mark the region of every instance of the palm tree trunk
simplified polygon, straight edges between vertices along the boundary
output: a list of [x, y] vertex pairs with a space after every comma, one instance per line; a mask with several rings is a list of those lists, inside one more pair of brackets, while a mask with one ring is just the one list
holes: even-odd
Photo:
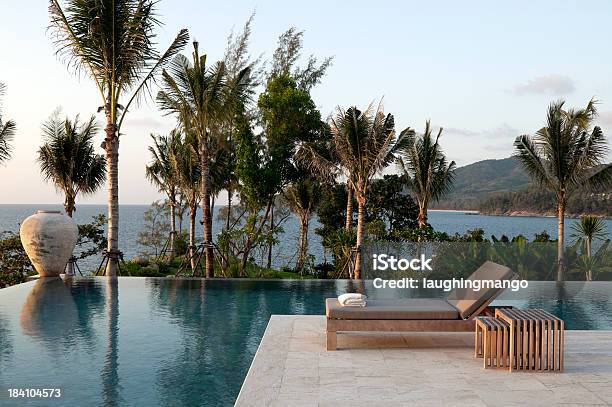
[[226, 231], [229, 231], [230, 227], [231, 218], [232, 202], [232, 193], [231, 188], [228, 188], [227, 190], [228, 204], [227, 214], [226, 227]]
[[346, 184], [347, 192], [346, 217], [345, 226], [346, 231], [351, 229], [352, 219], [352, 213], [353, 209], [352, 202], [352, 189], [347, 180], [347, 186]]
[[212, 243], [212, 229], [210, 201], [210, 179], [209, 158], [209, 153], [206, 139], [201, 141], [201, 163], [202, 202], [203, 220], [204, 234], [205, 254], [205, 277], [210, 278], [214, 277], [214, 253], [211, 245]]
[[[75, 208], [75, 202], [74, 198], [70, 194], [66, 194], [65, 199], [64, 208], [67, 215], [71, 218], [73, 217], [73, 212]], [[75, 276], [75, 267], [73, 262], [69, 261], [65, 270], [65, 274], [68, 276]], [[71, 259], [72, 261], [72, 256]]]
[[169, 246], [169, 259], [171, 262], [174, 258], [175, 254], [176, 226], [176, 201], [175, 197], [171, 197], [170, 202], [170, 208], [171, 228]]
[[272, 232], [274, 228], [274, 205], [273, 203], [271, 207], [270, 218], [270, 231], [268, 247], [267, 260], [266, 268], [270, 269], [271, 268], [272, 258], [272, 251], [273, 245], [272, 236]]
[[417, 217], [418, 227], [422, 229], [426, 227], [427, 223], [427, 205], [424, 203], [420, 204], [419, 205], [419, 212]]
[[195, 236], [197, 205], [197, 201], [193, 201], [195, 202], [189, 204], [189, 208], [190, 212], [189, 217], [189, 254], [191, 265], [192, 271], [195, 271], [195, 260], [194, 256], [195, 252]]
[[558, 199], [557, 209], [558, 223], [558, 230], [557, 253], [557, 274], [556, 281], [564, 281], [564, 227], [565, 197], [563, 196]]
[[115, 256], [119, 251], [119, 220], [118, 181], [119, 139], [117, 136], [117, 127], [111, 118], [110, 112], [107, 112], [107, 125], [105, 129], [106, 136], [104, 145], [106, 153], [106, 162], [108, 178], [108, 213], [107, 252], [112, 255], [107, 262], [106, 271], [106, 275], [110, 277], [117, 276], [118, 261]]
[[592, 273], [591, 264], [590, 259], [591, 261], [592, 242], [591, 237], [587, 237], [585, 242], [586, 250], [586, 254], [589, 261], [588, 264], [589, 264], [589, 268], [587, 272], [587, 281], [593, 281], [593, 277]]
[[354, 275], [355, 279], [359, 280], [362, 278], [361, 269], [361, 248], [363, 240], [364, 228], [364, 215], [365, 199], [362, 197], [358, 197], [358, 212], [357, 225], [356, 248], [356, 252], [354, 270]]
[[308, 245], [308, 231], [309, 223], [307, 214], [302, 213], [300, 216], [300, 228], [299, 249], [298, 258], [296, 264], [295, 270], [301, 273], [304, 266], [307, 255]]

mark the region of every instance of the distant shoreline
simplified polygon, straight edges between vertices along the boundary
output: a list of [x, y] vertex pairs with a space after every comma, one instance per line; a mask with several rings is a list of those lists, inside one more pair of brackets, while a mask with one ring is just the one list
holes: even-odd
[[[526, 217], [549, 218], [556, 218], [556, 214], [548, 212], [542, 213], [531, 212], [521, 211], [517, 211], [502, 213], [483, 212], [476, 210], [469, 210], [447, 209], [430, 209], [429, 212], [438, 212], [461, 213], [472, 215], [495, 216], [504, 217], [502, 216], [511, 217]], [[565, 218], [572, 219], [577, 219], [585, 215], [591, 215], [586, 213], [578, 214], [567, 214], [566, 212]], [[606, 219], [612, 219], [612, 217], [608, 216], [600, 215], [594, 215]]]

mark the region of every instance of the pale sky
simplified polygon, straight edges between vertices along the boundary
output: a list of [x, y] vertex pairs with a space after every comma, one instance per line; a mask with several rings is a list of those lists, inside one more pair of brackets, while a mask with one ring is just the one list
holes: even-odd
[[[565, 98], [569, 106], [582, 107], [593, 96], [600, 101], [600, 123], [608, 135], [612, 135], [612, 54], [610, 50], [612, 1], [522, 1], [508, 2], [472, 1], [468, 2], [444, 1], [246, 1], [161, 0], [159, 4], [160, 19], [164, 22], [159, 38], [160, 46], [165, 46], [180, 28], [187, 28], [212, 60], [222, 59], [227, 37], [232, 29], [239, 30], [252, 12], [256, 9], [251, 48], [252, 54], [270, 58], [279, 35], [292, 25], [304, 31], [304, 53], [321, 57], [334, 56], [334, 62], [322, 84], [313, 90], [313, 97], [325, 118], [336, 106], [365, 105], [384, 96], [385, 111], [394, 114], [398, 132], [407, 126], [422, 130], [427, 119], [444, 128], [442, 142], [447, 155], [461, 165], [488, 158], [505, 158], [511, 154], [513, 138], [522, 133], [532, 133], [544, 124], [547, 105], [554, 99]], [[16, 120], [18, 128], [12, 159], [0, 168], [0, 203], [61, 203], [62, 197], [52, 186], [43, 182], [34, 159], [41, 140], [40, 124], [60, 105], [70, 117], [79, 113], [84, 119], [95, 113], [100, 101], [94, 85], [87, 77], [76, 78], [56, 56], [47, 30], [48, 22], [47, 2], [43, 0], [22, 0], [2, 8], [0, 78], [8, 87], [3, 106], [4, 118]], [[161, 116], [153, 101], [130, 112], [125, 121], [120, 149], [120, 203], [125, 204], [148, 203], [162, 197], [144, 178], [144, 167], [148, 161], [149, 133], [165, 133], [174, 126], [173, 119]], [[94, 196], [78, 198], [80, 203], [106, 203], [106, 193], [104, 189]], [[101, 132], [95, 141], [98, 147], [103, 137]], [[103, 125], [104, 116], [98, 115], [99, 122]]]

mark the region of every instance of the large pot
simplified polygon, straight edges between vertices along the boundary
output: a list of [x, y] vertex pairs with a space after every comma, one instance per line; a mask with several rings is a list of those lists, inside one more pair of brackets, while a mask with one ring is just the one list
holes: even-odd
[[34, 267], [41, 277], [56, 277], [63, 273], [76, 245], [78, 234], [78, 228], [71, 218], [56, 211], [45, 211], [39, 210], [33, 215], [29, 217], [21, 224], [20, 231], [21, 242]]

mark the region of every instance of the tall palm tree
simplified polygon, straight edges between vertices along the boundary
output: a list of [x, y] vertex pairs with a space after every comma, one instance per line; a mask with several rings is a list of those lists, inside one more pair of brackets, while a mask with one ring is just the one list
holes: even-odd
[[201, 189], [200, 187], [201, 177], [199, 151], [197, 137], [188, 133], [181, 142], [179, 149], [179, 154], [171, 156], [171, 163], [177, 178], [178, 186], [181, 194], [187, 203], [189, 210], [189, 251], [192, 270], [195, 268], [195, 260], [194, 256], [195, 246], [195, 236], [196, 218]]
[[[198, 43], [194, 41], [193, 46], [192, 63], [184, 55], [177, 55], [172, 62], [168, 70], [163, 69], [162, 78], [162, 90], [157, 94], [157, 99], [160, 109], [168, 113], [177, 115], [180, 122], [184, 129], [190, 129], [197, 134], [200, 158], [201, 184], [201, 198], [203, 215], [204, 237], [204, 243], [206, 247], [206, 278], [214, 277], [214, 254], [212, 246], [211, 187], [211, 131], [227, 118], [230, 88], [228, 85], [225, 64], [223, 61], [219, 61], [209, 68], [206, 64], [206, 55], [199, 55]], [[247, 78], [249, 71], [248, 67], [241, 72], [242, 77]]]
[[49, 0], [50, 23], [58, 53], [66, 58], [67, 65], [85, 73], [95, 82], [103, 105], [97, 110], [104, 111], [106, 118], [105, 139], [102, 145], [105, 150], [108, 179], [108, 251], [109, 259], [105, 275], [116, 276], [117, 263], [120, 256], [119, 243], [118, 152], [121, 127], [130, 107], [149, 91], [152, 82], [163, 67], [184, 47], [188, 40], [188, 30], [181, 30], [167, 50], [160, 54], [155, 47], [155, 29], [161, 26], [155, 12], [156, 0], [116, 0], [110, 1], [88, 0], [66, 0], [63, 8], [58, 0]]
[[531, 177], [542, 187], [546, 188], [555, 193], [558, 222], [557, 259], [557, 281], [564, 280], [564, 222], [567, 199], [574, 193], [582, 188], [586, 190], [597, 190], [612, 184], [612, 164], [603, 164], [608, 150], [607, 141], [600, 127], [591, 125], [597, 114], [595, 101], [591, 100], [584, 109], [564, 109], [564, 101], [552, 102], [548, 109], [547, 125], [536, 132], [534, 136], [522, 135], [515, 139], [515, 154]]
[[[593, 216], [587, 215], [581, 217], [580, 220], [574, 223], [571, 228], [573, 232], [572, 237], [584, 244], [585, 253], [588, 259], [592, 258], [592, 247], [593, 241], [606, 239], [607, 233], [605, 224], [601, 218]], [[586, 277], [587, 281], [592, 281], [593, 279], [592, 269], [588, 268]]]
[[95, 153], [93, 142], [93, 138], [99, 130], [92, 115], [88, 122], [80, 123], [78, 116], [72, 121], [67, 118], [62, 121], [56, 114], [44, 123], [42, 129], [45, 141], [38, 151], [37, 161], [45, 180], [52, 182], [58, 190], [62, 191], [64, 195], [64, 208], [67, 215], [72, 217], [75, 210], [76, 197], [80, 194], [90, 195], [94, 193], [103, 185], [106, 178], [105, 160], [103, 156]]
[[16, 124], [12, 120], [8, 120], [3, 122], [1, 107], [1, 99], [4, 95], [6, 87], [3, 83], [0, 82], [0, 164], [9, 159], [11, 155], [12, 149], [10, 143], [14, 136], [16, 129]]
[[357, 203], [357, 222], [354, 271], [354, 278], [361, 279], [361, 251], [364, 238], [364, 219], [367, 194], [371, 179], [395, 159], [395, 154], [404, 144], [411, 130], [406, 130], [396, 139], [393, 114], [385, 114], [380, 103], [376, 109], [372, 103], [364, 112], [354, 107], [344, 110], [338, 107], [336, 116], [330, 119], [332, 159], [323, 156], [311, 146], [302, 146], [299, 153], [299, 161], [309, 165], [327, 178], [331, 176], [344, 175], [355, 196]]
[[181, 135], [177, 130], [172, 130], [168, 136], [161, 136], [151, 135], [153, 145], [148, 147], [152, 158], [149, 165], [145, 167], [146, 176], [158, 189], [161, 192], [166, 194], [170, 209], [171, 229], [169, 239], [169, 259], [173, 260], [175, 253], [176, 227], [176, 210], [177, 204], [178, 182], [177, 175], [172, 164], [173, 157], [180, 153]]
[[436, 136], [433, 136], [430, 121], [427, 121], [423, 135], [417, 135], [410, 129], [405, 130], [406, 143], [398, 155], [398, 164], [404, 173], [405, 177], [413, 192], [418, 203], [419, 211], [417, 219], [420, 228], [424, 228], [427, 224], [427, 211], [429, 203], [433, 200], [438, 201], [444, 193], [448, 192], [452, 185], [454, 172], [456, 165], [454, 161], [448, 162], [439, 143], [439, 139], [442, 133], [441, 127]]
[[304, 178], [292, 184], [286, 188], [283, 194], [286, 201], [291, 211], [297, 215], [300, 221], [300, 229], [299, 246], [295, 269], [296, 271], [301, 272], [304, 267], [308, 252], [308, 232], [310, 219], [319, 201], [320, 195], [320, 185], [317, 180], [310, 178]]

